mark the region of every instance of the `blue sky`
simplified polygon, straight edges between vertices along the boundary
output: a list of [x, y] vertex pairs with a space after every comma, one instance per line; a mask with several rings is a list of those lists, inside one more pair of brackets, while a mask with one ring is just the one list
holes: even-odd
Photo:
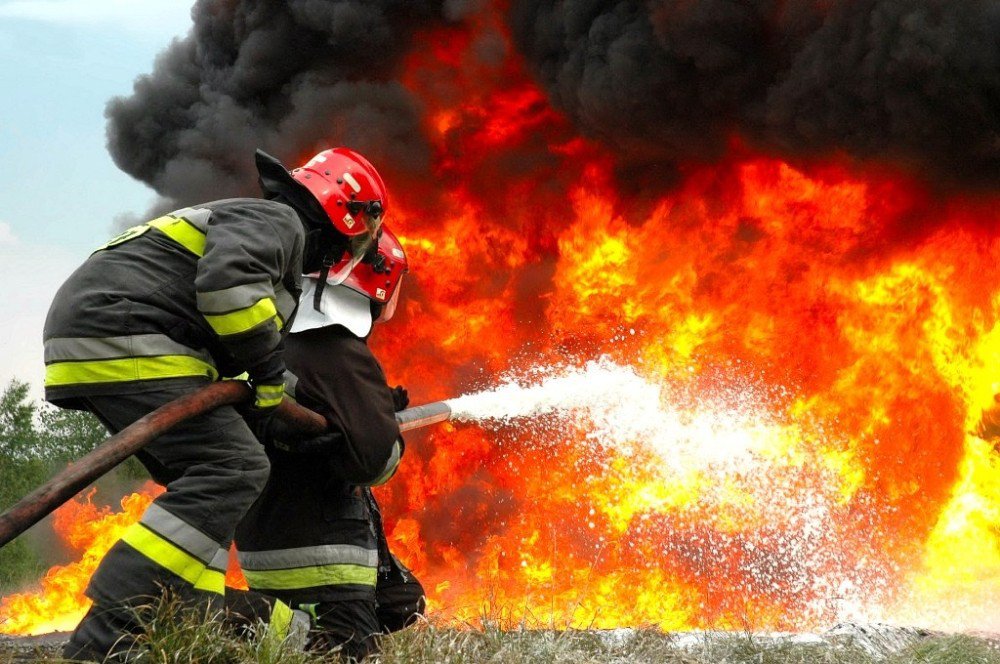
[[0, 326], [0, 381], [4, 386], [13, 377], [31, 382], [38, 397], [42, 379], [41, 327], [47, 307], [56, 289], [85, 257], [112, 234], [114, 218], [123, 213], [143, 213], [155, 196], [152, 190], [118, 170], [106, 150], [104, 106], [111, 97], [130, 94], [134, 78], [150, 71], [155, 57], [173, 38], [184, 35], [190, 27], [190, 3], [183, 0], [0, 0], [0, 77], [5, 95], [0, 107], [0, 276], [6, 286], [7, 315]]

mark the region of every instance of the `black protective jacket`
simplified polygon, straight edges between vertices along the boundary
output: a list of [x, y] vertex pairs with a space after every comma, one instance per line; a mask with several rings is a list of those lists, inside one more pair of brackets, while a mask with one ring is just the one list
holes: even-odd
[[236, 539], [240, 563], [251, 588], [291, 603], [373, 599], [380, 560], [387, 558], [387, 551], [379, 552], [381, 525], [367, 486], [384, 482], [394, 473], [402, 448], [391, 392], [382, 369], [365, 342], [342, 327], [336, 325], [288, 335], [285, 360], [298, 382], [286, 381], [297, 402], [326, 416], [335, 441], [329, 450], [304, 454], [282, 450], [282, 440], [268, 442], [272, 470], [268, 484], [237, 529]]
[[152, 389], [167, 382], [203, 382], [270, 364], [279, 365], [282, 330], [292, 319], [300, 290], [304, 236], [304, 225], [295, 209], [280, 202], [258, 199], [228, 199], [183, 209], [124, 232], [93, 253], [58, 290], [44, 325], [47, 399], [61, 406], [78, 407], [76, 397]]

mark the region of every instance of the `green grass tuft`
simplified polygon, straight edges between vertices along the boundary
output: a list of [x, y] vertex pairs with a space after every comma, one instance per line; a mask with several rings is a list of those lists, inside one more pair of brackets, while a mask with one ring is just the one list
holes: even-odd
[[131, 648], [129, 661], [139, 664], [166, 664], [176, 662], [192, 662], [208, 664], [239, 664], [253, 662], [264, 664], [305, 664], [311, 662], [323, 662], [321, 658], [294, 650], [285, 642], [272, 638], [264, 625], [257, 625], [249, 635], [237, 635], [231, 627], [227, 626], [221, 615], [190, 608], [175, 600], [165, 599], [137, 610], [137, 616], [144, 629]]
[[[970, 636], [928, 635], [896, 654], [874, 654], [848, 636], [828, 638], [826, 643], [798, 643], [753, 634], [673, 635], [650, 629], [601, 631], [595, 630], [552, 630], [530, 629], [501, 621], [484, 621], [485, 628], [459, 628], [446, 624], [436, 624], [432, 618], [406, 630], [382, 638], [382, 654], [367, 661], [380, 664], [520, 664], [524, 662], [548, 664], [1000, 664], [998, 642]], [[298, 652], [288, 644], [269, 638], [263, 626], [258, 626], [249, 636], [239, 637], [216, 616], [192, 610], [175, 601], [163, 600], [138, 611], [144, 629], [134, 646], [131, 661], [144, 664], [196, 663], [201, 664], [328, 664], [341, 661], [337, 656]], [[0, 664], [28, 662], [59, 662], [56, 647], [34, 648], [30, 640], [0, 639]]]

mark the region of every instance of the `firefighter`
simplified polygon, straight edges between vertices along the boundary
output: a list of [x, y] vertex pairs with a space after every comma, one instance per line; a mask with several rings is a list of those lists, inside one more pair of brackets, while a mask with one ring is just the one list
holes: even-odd
[[[271, 414], [284, 398], [284, 335], [294, 316], [303, 273], [345, 256], [330, 279], [343, 278], [375, 242], [386, 204], [386, 189], [378, 173], [363, 156], [342, 147], [322, 152], [291, 173], [277, 160], [258, 150], [256, 163], [264, 198], [219, 200], [179, 210], [122, 233], [95, 251], [58, 290], [44, 325], [45, 398], [58, 406], [91, 411], [112, 433], [119, 431], [160, 406], [216, 380], [246, 372], [255, 394], [253, 406], [261, 418]], [[108, 654], [125, 655], [137, 630], [134, 607], [165, 591], [191, 606], [221, 610], [227, 554], [236, 526], [268, 480], [269, 464], [264, 450], [235, 408], [225, 407], [183, 422], [136, 454], [155, 480], [167, 488], [111, 548], [90, 580], [86, 593], [94, 603], [63, 651], [67, 658], [103, 660]]]
[[[328, 419], [328, 432], [314, 439], [297, 439], [284, 432], [280, 422], [271, 422], [261, 434], [273, 468], [266, 487], [236, 530], [238, 558], [250, 588], [312, 615], [311, 649], [334, 650], [351, 659], [363, 658], [377, 647], [377, 634], [401, 629], [423, 611], [425, 593], [410, 571], [389, 552], [379, 509], [370, 487], [386, 482], [395, 472], [404, 448], [394, 413], [405, 408], [409, 400], [403, 387], [389, 388], [383, 370], [366, 343], [374, 323], [384, 322], [393, 317], [399, 297], [401, 277], [408, 270], [404, 251], [393, 234], [383, 227], [377, 251], [355, 268], [340, 285], [331, 286], [320, 275], [306, 276], [299, 314], [288, 338], [286, 361], [296, 381], [288, 381], [286, 390], [302, 405], [322, 414]], [[236, 603], [249, 600], [234, 593]], [[262, 615], [260, 608], [249, 613]]]

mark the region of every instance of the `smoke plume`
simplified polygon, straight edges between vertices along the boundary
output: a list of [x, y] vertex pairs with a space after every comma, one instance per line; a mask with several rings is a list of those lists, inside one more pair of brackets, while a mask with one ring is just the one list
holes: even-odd
[[420, 104], [392, 77], [394, 66], [409, 47], [410, 32], [433, 18], [461, 17], [464, 3], [391, 0], [291, 0], [285, 3], [268, 0], [199, 0], [192, 9], [193, 29], [185, 38], [174, 41], [158, 58], [152, 73], [137, 80], [131, 97], [113, 99], [108, 108], [110, 150], [118, 166], [169, 199], [168, 205], [255, 192], [252, 152], [259, 147], [291, 162], [333, 144], [346, 144], [362, 151], [389, 171], [426, 169], [429, 151], [419, 132]]
[[[677, 162], [713, 162], [736, 143], [787, 158], [840, 157], [888, 162], [949, 185], [994, 185], [1000, 172], [1000, 6], [988, 0], [642, 0], [511, 0], [506, 19], [516, 45], [555, 106], [565, 111], [581, 131], [608, 144], [616, 154], [620, 170], [645, 181], [670, 177]], [[131, 97], [114, 99], [108, 107], [110, 149], [119, 166], [166, 197], [165, 206], [255, 192], [251, 155], [258, 146], [291, 163], [332, 144], [347, 144], [369, 155], [391, 178], [428, 172], [432, 151], [421, 131], [422, 102], [397, 80], [401, 57], [415, 47], [411, 36], [421, 27], [466, 21], [495, 8], [482, 0], [226, 0], [199, 0], [193, 7], [194, 30], [161, 53], [151, 74], [139, 78]]]
[[759, 0], [621, 0], [616, 2], [515, 0], [510, 19], [516, 40], [556, 104], [569, 113], [586, 132], [615, 146], [625, 162], [652, 163], [686, 160], [707, 161], [719, 157], [733, 138], [783, 156], [827, 156], [844, 153], [856, 158], [884, 160], [946, 181], [994, 185], [1000, 170], [1000, 6], [990, 1], [950, 2], [943, 0]]

